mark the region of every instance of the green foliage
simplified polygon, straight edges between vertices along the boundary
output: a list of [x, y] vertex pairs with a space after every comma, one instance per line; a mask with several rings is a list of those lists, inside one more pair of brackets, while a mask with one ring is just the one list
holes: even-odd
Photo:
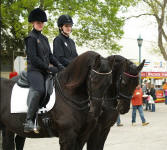
[[123, 32], [122, 28], [124, 24], [123, 18], [118, 17], [118, 12], [121, 11], [125, 11], [127, 7], [128, 7], [132, 4], [135, 4], [136, 1], [132, 0], [78, 0], [73, 0], [69, 1], [65, 0], [61, 0], [57, 6], [62, 14], [67, 13], [73, 16], [77, 20], [74, 20], [73, 37], [74, 35], [76, 40], [77, 45], [81, 46], [83, 45], [91, 47], [93, 49], [106, 49], [110, 51], [111, 52], [116, 52], [120, 50], [120, 46], [115, 42], [122, 38]]
[[33, 27], [28, 23], [28, 15], [32, 9], [39, 7], [46, 10], [48, 17], [48, 21], [43, 31], [52, 41], [54, 37], [58, 34], [57, 21], [58, 16], [62, 14], [67, 14], [71, 15], [74, 19], [73, 35], [77, 45], [81, 46], [83, 45], [88, 46], [94, 49], [106, 49], [111, 52], [115, 52], [119, 51], [120, 47], [116, 41], [122, 38], [123, 32], [122, 28], [124, 24], [123, 18], [119, 17], [118, 16], [119, 11], [124, 11], [131, 5], [133, 5], [138, 1], [134, 0], [1, 0], [1, 14], [2, 18], [1, 39], [2, 50], [7, 50], [8, 55], [12, 55], [12, 51], [20, 50], [24, 50], [24, 39], [28, 33]]

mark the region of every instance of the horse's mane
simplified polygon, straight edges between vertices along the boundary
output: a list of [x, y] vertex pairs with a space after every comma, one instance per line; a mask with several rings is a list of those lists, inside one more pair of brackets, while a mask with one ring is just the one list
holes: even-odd
[[79, 87], [85, 80], [88, 74], [89, 70], [94, 63], [95, 60], [98, 55], [99, 57], [99, 54], [93, 51], [88, 51], [84, 53], [75, 58], [61, 74], [62, 78], [63, 76], [64, 84], [65, 84], [67, 88], [72, 88]]

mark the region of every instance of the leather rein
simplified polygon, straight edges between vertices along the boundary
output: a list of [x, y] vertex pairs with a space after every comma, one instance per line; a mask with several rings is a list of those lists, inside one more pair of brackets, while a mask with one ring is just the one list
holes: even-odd
[[[104, 99], [104, 96], [100, 98], [96, 97], [91, 95], [91, 91], [88, 91], [88, 98], [84, 100], [81, 102], [75, 99], [73, 99], [66, 95], [63, 91], [60, 83], [58, 78], [58, 74], [56, 74], [54, 80], [55, 78], [56, 84], [56, 86], [59, 92], [64, 99], [67, 99], [63, 101], [68, 104], [74, 108], [80, 111], [84, 111], [89, 109], [89, 102], [92, 100], [97, 100], [99, 101]], [[102, 73], [98, 72], [93, 69], [91, 69], [91, 71], [101, 76], [108, 75], [112, 74], [112, 69], [110, 72], [106, 73]], [[89, 88], [91, 88], [91, 85], [92, 77], [90, 72], [89, 79], [90, 77]]]

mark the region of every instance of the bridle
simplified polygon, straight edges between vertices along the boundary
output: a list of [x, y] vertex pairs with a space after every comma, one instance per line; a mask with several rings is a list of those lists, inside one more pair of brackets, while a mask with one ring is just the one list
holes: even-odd
[[[103, 100], [103, 97], [99, 98], [94, 96], [92, 96], [91, 89], [92, 85], [91, 84], [92, 79], [93, 81], [91, 73], [93, 72], [98, 75], [103, 76], [109, 75], [112, 74], [112, 69], [110, 72], [106, 73], [102, 73], [98, 72], [93, 69], [90, 70], [89, 78], [88, 87], [89, 87], [88, 94], [88, 98], [81, 102], [79, 102], [79, 101], [69, 97], [70, 96], [65, 95], [65, 93], [64, 93], [59, 80], [58, 74], [55, 75], [53, 79], [54, 79], [56, 83], [55, 87], [56, 86], [59, 92], [64, 99], [67, 99], [63, 101], [65, 102], [74, 108], [81, 111], [87, 110], [89, 106], [88, 105], [91, 100], [95, 100], [99, 101]], [[82, 105], [82, 109], [81, 107]]]
[[138, 78], [139, 75], [137, 74], [138, 75], [133, 75], [126, 72], [122, 72], [119, 78], [117, 86], [117, 99], [123, 98], [127, 101], [130, 101], [132, 99], [132, 95], [128, 96], [130, 95], [126, 95], [120, 92], [120, 87], [123, 77], [123, 75], [128, 77], [129, 78]]
[[58, 74], [56, 74], [54, 78], [55, 82], [53, 82], [57, 84], [55, 85], [57, 88], [57, 89], [62, 97], [64, 98], [64, 102], [66, 103], [75, 109], [80, 111], [84, 111], [89, 109], [88, 105], [89, 101], [88, 99], [83, 100], [85, 101], [80, 102], [76, 100], [71, 98], [64, 93], [61, 85], [59, 79]]
[[106, 73], [102, 73], [97, 71], [93, 69], [90, 70], [88, 85], [88, 92], [89, 100], [103, 101], [104, 99], [104, 93], [102, 97], [97, 97], [92, 95], [92, 90], [93, 88], [91, 82], [93, 81], [92, 74], [93, 73], [97, 74], [95, 75], [103, 76], [107, 76], [107, 78], [110, 77], [111, 73], [112, 75], [112, 70]]

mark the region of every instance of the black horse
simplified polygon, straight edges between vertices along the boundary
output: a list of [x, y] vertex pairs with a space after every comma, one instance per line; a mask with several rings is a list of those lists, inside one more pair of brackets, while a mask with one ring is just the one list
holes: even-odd
[[145, 61], [142, 62], [138, 67], [133, 63], [127, 59], [121, 56], [117, 55], [115, 55], [108, 57], [109, 62], [110, 61], [116, 60], [115, 61], [113, 69], [113, 73], [112, 78], [113, 76], [113, 81], [106, 94], [104, 100], [102, 108], [103, 112], [102, 113], [99, 117], [98, 122], [95, 129], [91, 134], [87, 142], [87, 150], [103, 150], [105, 142], [111, 127], [114, 125], [118, 117], [119, 113], [124, 114], [128, 112], [130, 108], [130, 102], [134, 91], [136, 87], [139, 83], [139, 73], [142, 69]]
[[[94, 120], [93, 123], [96, 123], [98, 117], [101, 111], [101, 105], [104, 94], [107, 89], [111, 83], [112, 79], [111, 74], [112, 64], [107, 60], [103, 58], [98, 54], [94, 52], [89, 51], [79, 56], [62, 72], [58, 73], [55, 84], [56, 86], [56, 95], [57, 99], [55, 105], [50, 111], [45, 114], [50, 120], [50, 129], [55, 137], [59, 137], [59, 143], [62, 150], [74, 150], [78, 149], [79, 134], [85, 133], [85, 125], [87, 121], [87, 117], [91, 115], [91, 120]], [[31, 133], [23, 133], [23, 124], [25, 120], [26, 114], [21, 113], [19, 114], [10, 114], [10, 102], [12, 89], [15, 83], [15, 81], [5, 79], [1, 79], [1, 83], [0, 112], [0, 128], [3, 129], [3, 150], [14, 150], [15, 146], [14, 139], [17, 144], [18, 142], [17, 150], [23, 149], [25, 137], [36, 138], [51, 137], [47, 130], [42, 121], [44, 115], [39, 115], [38, 122], [41, 128], [39, 134]], [[15, 132], [18, 135], [15, 140], [14, 137]], [[18, 145], [20, 141], [22, 144]], [[90, 110], [88, 105], [90, 104]]]

